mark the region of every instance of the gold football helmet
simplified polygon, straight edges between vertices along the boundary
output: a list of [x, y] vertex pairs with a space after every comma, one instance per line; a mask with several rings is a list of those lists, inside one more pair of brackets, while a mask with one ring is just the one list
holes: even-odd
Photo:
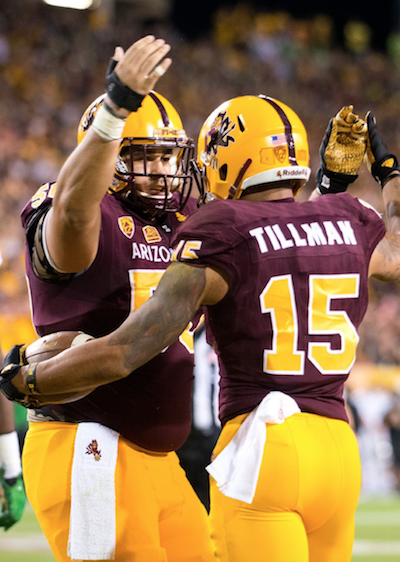
[[260, 94], [259, 96], [242, 96], [226, 101], [213, 111], [204, 123], [199, 135], [197, 164], [200, 178], [196, 178], [201, 192], [205, 193], [204, 198], [238, 199], [246, 189], [263, 184], [270, 184], [275, 187], [282, 181], [289, 180], [295, 194], [308, 180], [310, 175], [309, 160], [309, 149], [306, 130], [298, 115], [284, 103]]
[[[186, 136], [179, 114], [168, 100], [152, 90], [143, 100], [139, 109], [128, 116], [124, 129], [114, 176], [110, 186], [109, 192], [132, 202], [134, 206], [155, 214], [162, 214], [166, 212], [177, 212], [182, 210], [188, 199], [192, 186], [192, 177], [190, 164], [194, 157], [195, 150], [193, 140]], [[151, 196], [136, 189], [135, 184], [135, 178], [142, 176], [151, 176], [146, 169], [147, 158], [152, 152], [161, 148], [171, 152], [171, 173], [163, 175], [164, 188], [159, 196]], [[105, 98], [105, 93], [90, 104], [82, 116], [78, 129], [78, 144], [82, 141], [94, 118], [99, 107]], [[135, 170], [135, 164], [140, 159], [143, 163], [141, 172]]]

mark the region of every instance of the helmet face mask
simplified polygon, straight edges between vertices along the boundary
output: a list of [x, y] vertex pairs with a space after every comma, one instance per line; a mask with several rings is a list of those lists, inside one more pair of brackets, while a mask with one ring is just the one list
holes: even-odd
[[[151, 91], [144, 99], [140, 108], [128, 116], [124, 129], [114, 175], [109, 188], [109, 192], [133, 206], [136, 210], [140, 210], [152, 216], [159, 216], [167, 212], [181, 212], [188, 199], [192, 188], [193, 177], [190, 164], [194, 157], [195, 150], [193, 140], [187, 137], [178, 114], [171, 104], [162, 96]], [[82, 140], [93, 120], [97, 110], [106, 95], [102, 95], [91, 104], [82, 117], [78, 130], [78, 143]], [[156, 157], [166, 164], [162, 168], [158, 167], [155, 174], [152, 162]], [[153, 189], [146, 189], [147, 184]]]
[[288, 181], [294, 192], [307, 182], [310, 176], [309, 159], [309, 150], [306, 130], [296, 113], [283, 103], [265, 96], [242, 96], [228, 101], [219, 106], [206, 120], [199, 134], [197, 163], [200, 172], [195, 176], [199, 188], [208, 191], [214, 198], [237, 199], [248, 189], [253, 190], [262, 185], [264, 189], [279, 186], [281, 182]]
[[[109, 189], [111, 193], [132, 203], [134, 207], [153, 214], [162, 214], [166, 212], [180, 212], [186, 203], [191, 191], [193, 178], [190, 169], [190, 163], [194, 155], [194, 146], [188, 146], [186, 142], [182, 143], [179, 139], [174, 139], [168, 142], [161, 141], [154, 144], [148, 144], [150, 139], [125, 138], [122, 142], [113, 180]], [[162, 173], [152, 173], [152, 163], [155, 159], [166, 162]]]

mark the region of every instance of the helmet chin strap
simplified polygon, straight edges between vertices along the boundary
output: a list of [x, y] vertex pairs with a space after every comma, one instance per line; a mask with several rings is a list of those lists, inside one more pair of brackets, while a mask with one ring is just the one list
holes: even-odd
[[229, 189], [229, 193], [227, 199], [232, 199], [235, 197], [238, 187], [241, 183], [244, 175], [248, 169], [252, 161], [251, 159], [247, 159], [246, 161], [239, 172], [239, 173], [236, 179], [230, 187]]

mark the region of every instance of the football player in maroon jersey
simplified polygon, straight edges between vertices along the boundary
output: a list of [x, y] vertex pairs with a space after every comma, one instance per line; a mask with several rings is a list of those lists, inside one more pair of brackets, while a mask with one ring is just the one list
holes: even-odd
[[[367, 309], [369, 275], [386, 281], [400, 278], [400, 172], [396, 157], [389, 153], [370, 113], [367, 117], [368, 128], [347, 106], [331, 121], [321, 147], [321, 171], [317, 173], [319, 198], [297, 204], [293, 196], [309, 177], [307, 132], [296, 113], [283, 103], [265, 96], [243, 96], [225, 102], [208, 117], [200, 133], [198, 147], [199, 172], [206, 189], [203, 199], [212, 199], [184, 223], [175, 237], [174, 263], [168, 268], [152, 298], [126, 320], [116, 332], [27, 369], [20, 365], [21, 346], [12, 349], [5, 362], [1, 387], [10, 397], [28, 405], [46, 402], [46, 395], [77, 389], [89, 389], [114, 381], [136, 378], [131, 372], [176, 340], [200, 305], [206, 305], [209, 336], [218, 354], [220, 366], [220, 414], [222, 429], [209, 470], [211, 477], [211, 526], [221, 561], [320, 562], [350, 561], [354, 536], [354, 517], [362, 479], [356, 438], [348, 423], [342, 391], [355, 360], [359, 325]], [[366, 150], [376, 179], [380, 182], [386, 210], [386, 226], [375, 210], [342, 191], [355, 179]]]
[[[164, 97], [151, 90], [172, 62], [166, 56], [170, 48], [163, 40], [148, 35], [135, 43], [125, 52], [118, 46], [107, 73], [107, 93], [94, 101], [84, 113], [78, 129], [78, 145], [62, 167], [56, 182], [43, 185], [34, 195], [21, 213], [26, 235], [26, 265], [32, 305], [33, 322], [39, 335], [65, 330], [80, 330], [94, 336], [110, 333], [151, 296], [171, 259], [172, 237], [178, 227], [197, 206], [195, 198], [188, 198], [192, 180], [188, 166], [194, 155], [194, 143], [186, 134], [177, 111]], [[190, 403], [193, 379], [193, 339], [188, 329], [179, 339], [137, 372], [137, 377], [99, 389], [86, 398], [69, 404], [58, 404], [29, 411], [30, 426], [24, 443], [23, 464], [27, 495], [58, 562], [76, 559], [159, 562], [208, 561], [214, 558], [208, 527], [207, 513], [188, 481], [175, 452], [186, 441], [191, 425]]]

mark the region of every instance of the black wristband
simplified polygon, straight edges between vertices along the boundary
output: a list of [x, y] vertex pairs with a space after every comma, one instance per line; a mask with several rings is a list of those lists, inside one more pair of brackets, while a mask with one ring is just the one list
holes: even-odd
[[338, 193], [345, 192], [349, 184], [353, 183], [357, 179], [358, 175], [352, 175], [335, 172], [328, 170], [324, 167], [320, 167], [316, 174], [316, 182], [318, 191], [322, 195], [330, 193]]
[[113, 70], [106, 78], [106, 91], [112, 101], [120, 108], [124, 108], [132, 112], [137, 110], [140, 106], [145, 96], [137, 93], [121, 82]]
[[387, 176], [380, 182], [381, 186], [382, 189], [389, 181], [395, 177], [399, 177], [400, 179], [400, 170], [395, 170]]

